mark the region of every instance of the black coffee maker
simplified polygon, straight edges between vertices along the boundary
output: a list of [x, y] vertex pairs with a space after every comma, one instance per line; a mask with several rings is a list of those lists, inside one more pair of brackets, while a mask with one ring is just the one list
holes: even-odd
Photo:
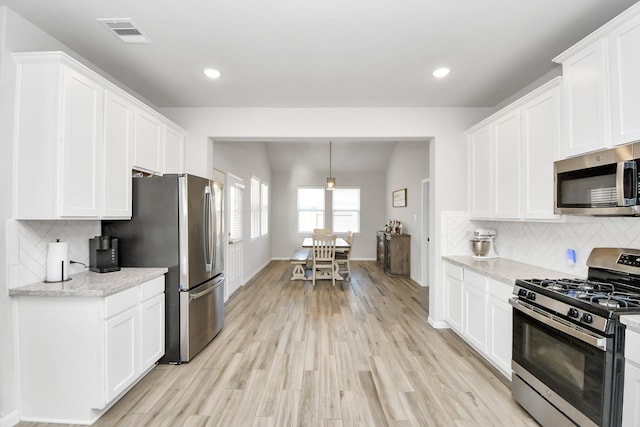
[[95, 272], [102, 273], [111, 272], [120, 270], [118, 259], [118, 239], [110, 236], [96, 236], [93, 238], [89, 239], [90, 270]]

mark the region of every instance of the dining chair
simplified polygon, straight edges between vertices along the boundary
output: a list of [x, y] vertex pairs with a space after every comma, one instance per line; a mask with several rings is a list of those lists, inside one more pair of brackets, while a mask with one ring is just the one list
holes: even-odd
[[[327, 278], [326, 274], [329, 274], [332, 280], [332, 283], [335, 287], [335, 278], [334, 269], [336, 265], [335, 262], [335, 249], [336, 237], [332, 235], [314, 234], [312, 238], [313, 240], [313, 257], [312, 280], [313, 287], [315, 285], [316, 277]], [[320, 277], [320, 272], [326, 273]]]
[[327, 228], [314, 228], [313, 234], [327, 235], [331, 235], [331, 230]]
[[339, 269], [342, 267], [346, 268], [347, 273], [347, 277], [350, 277], [350, 257], [353, 245], [353, 231], [348, 231], [344, 239], [349, 245], [349, 248], [345, 249], [336, 249], [335, 260], [338, 265]]

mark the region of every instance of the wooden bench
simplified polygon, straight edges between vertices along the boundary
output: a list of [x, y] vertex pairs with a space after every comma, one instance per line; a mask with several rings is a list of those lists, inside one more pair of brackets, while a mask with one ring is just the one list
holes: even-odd
[[291, 259], [291, 264], [294, 265], [293, 274], [290, 280], [306, 280], [305, 273], [305, 266], [308, 260], [310, 254], [309, 250], [300, 249], [295, 251], [293, 256]]

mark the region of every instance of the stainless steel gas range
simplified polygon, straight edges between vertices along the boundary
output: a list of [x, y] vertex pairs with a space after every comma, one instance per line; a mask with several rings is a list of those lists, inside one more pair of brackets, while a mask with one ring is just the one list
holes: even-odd
[[585, 279], [517, 279], [510, 302], [513, 307], [512, 395], [542, 426], [619, 426], [622, 418], [622, 396], [624, 376], [624, 342], [625, 326], [618, 321], [621, 314], [640, 314], [640, 249], [594, 248], [587, 261], [589, 276]]

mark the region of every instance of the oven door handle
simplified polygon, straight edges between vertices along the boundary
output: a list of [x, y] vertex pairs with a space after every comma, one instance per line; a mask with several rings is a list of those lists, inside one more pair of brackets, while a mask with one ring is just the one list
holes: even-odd
[[542, 313], [532, 307], [528, 304], [522, 302], [516, 298], [512, 298], [508, 301], [514, 308], [535, 319], [546, 325], [565, 333], [590, 345], [603, 351], [607, 351], [607, 343], [606, 338], [592, 334], [587, 331], [582, 331], [571, 325], [561, 322], [559, 318], [550, 314]]

